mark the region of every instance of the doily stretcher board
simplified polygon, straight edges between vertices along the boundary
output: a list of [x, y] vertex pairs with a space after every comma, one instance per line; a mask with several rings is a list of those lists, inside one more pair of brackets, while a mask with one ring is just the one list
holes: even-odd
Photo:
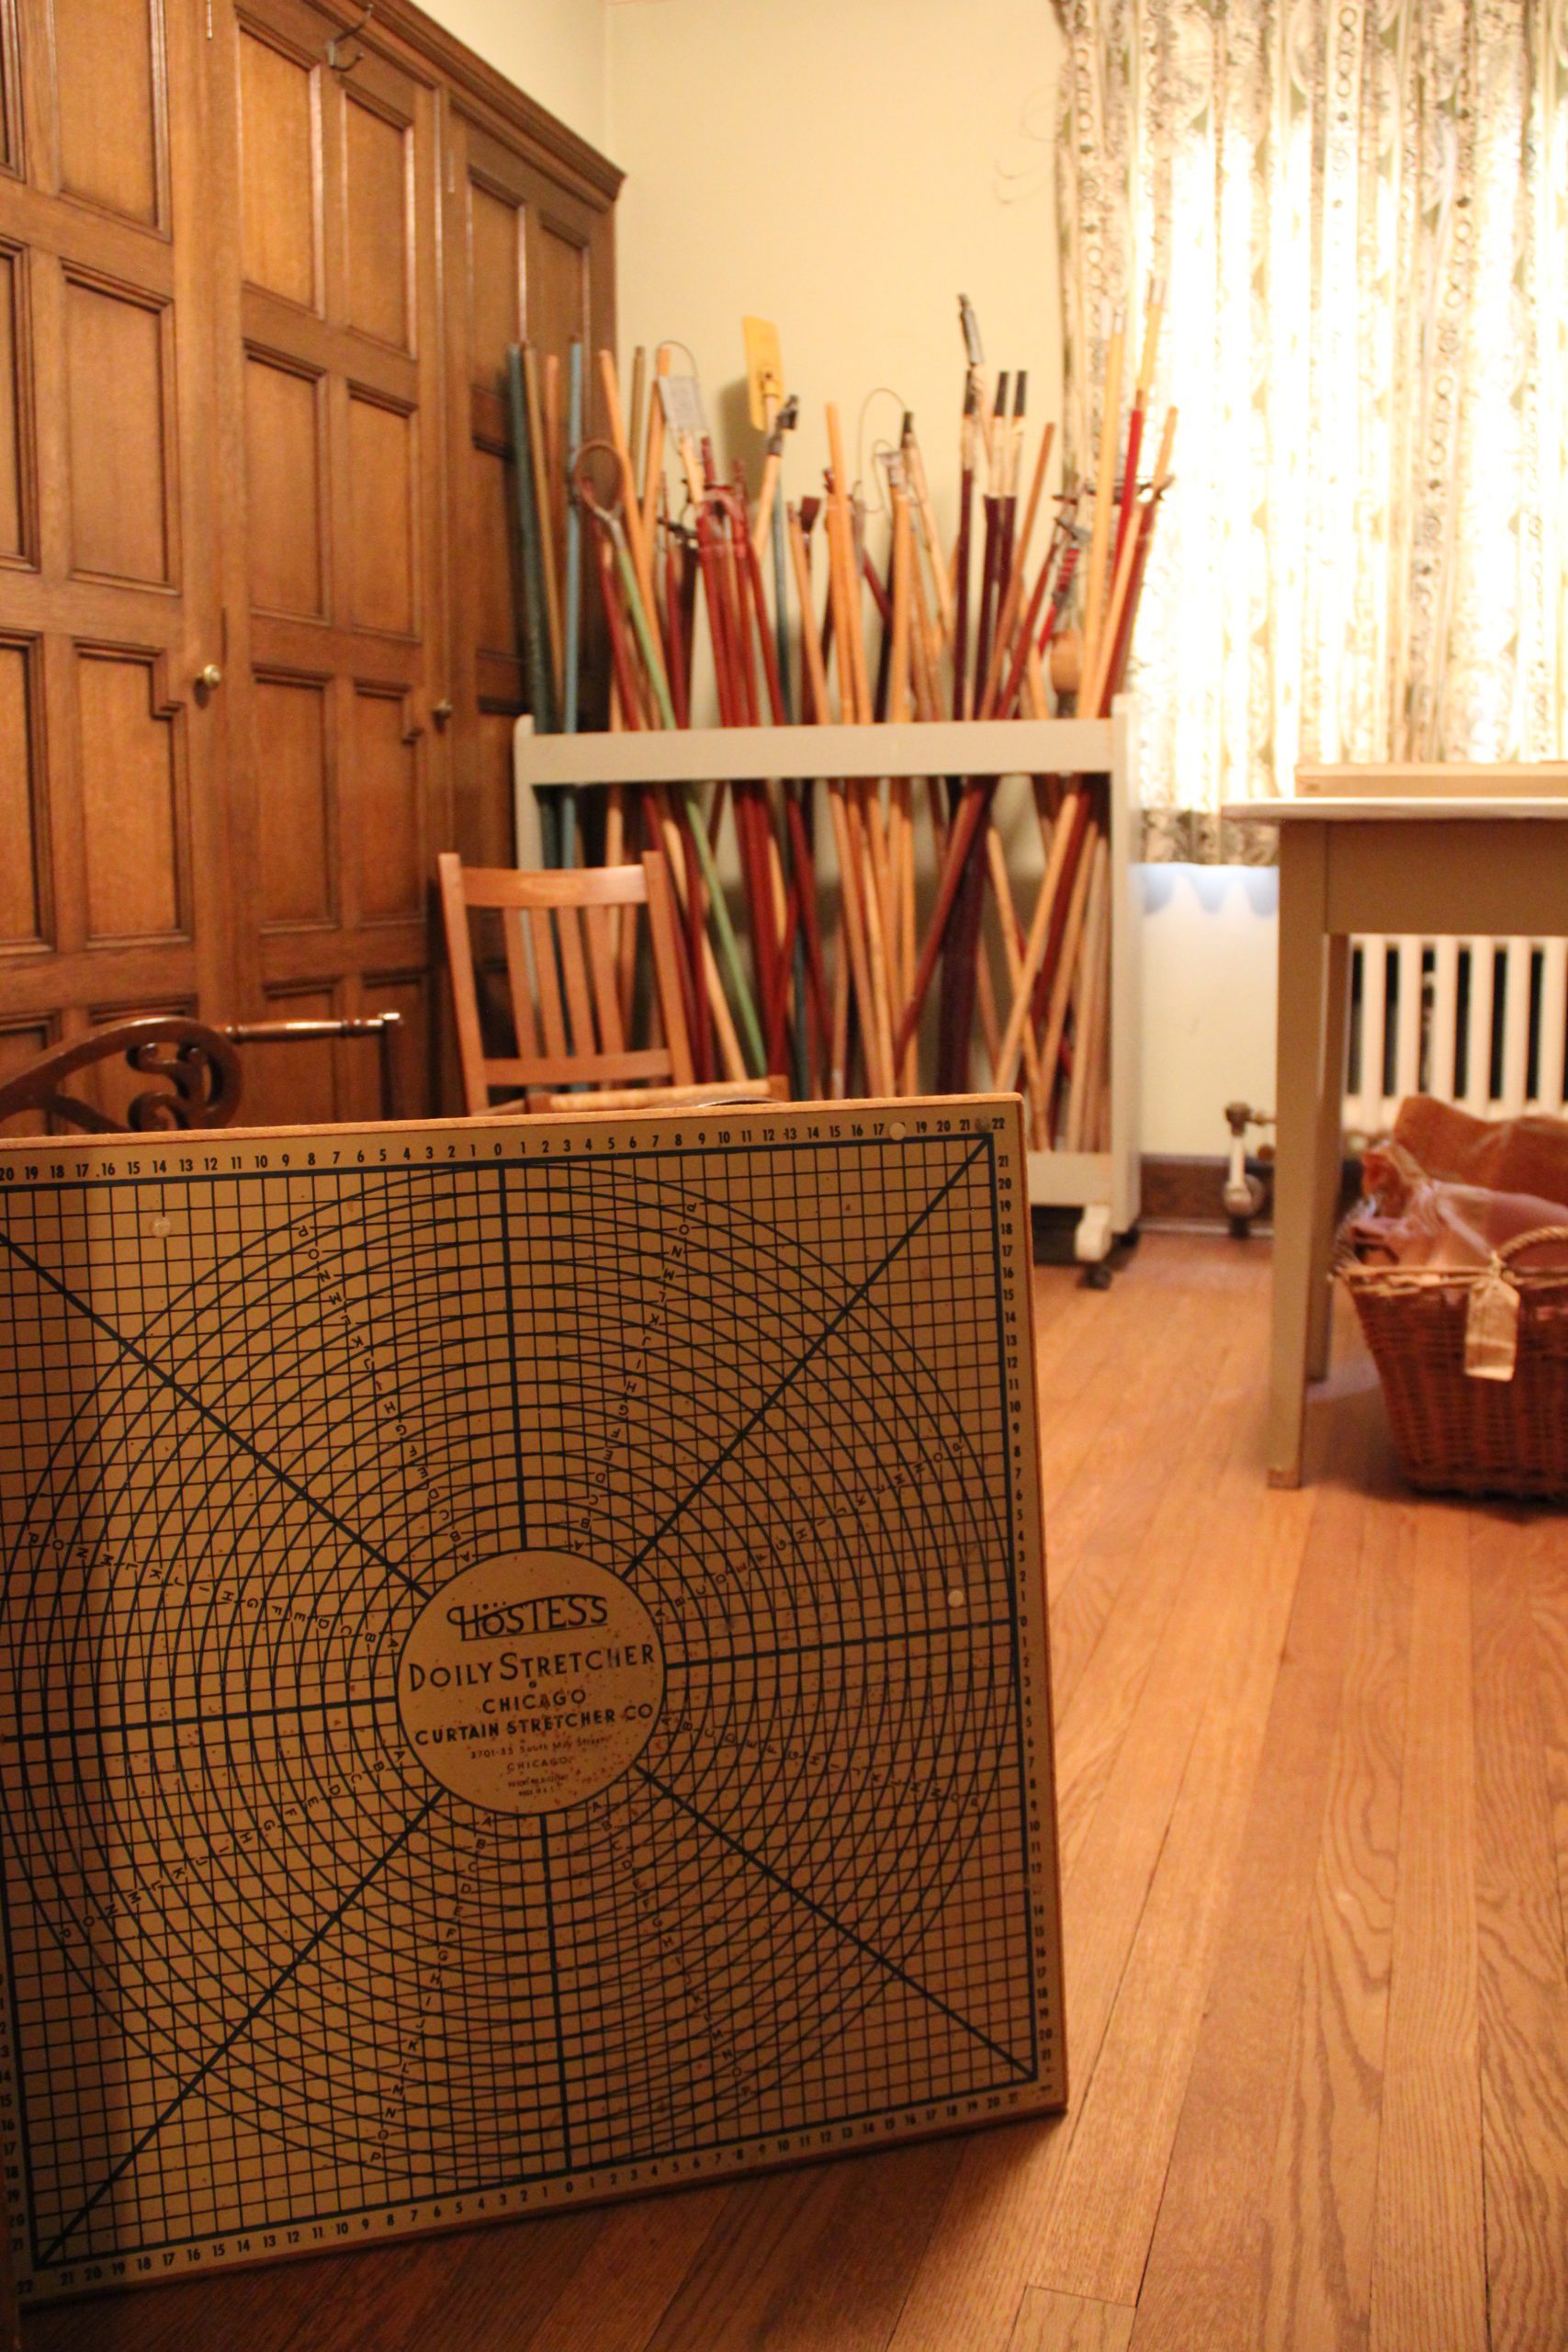
[[1059, 1928], [1023, 1144], [1014, 1101], [972, 1100], [228, 1134], [24, 1139], [0, 1148], [0, 1768], [5, 1847], [0, 2120], [15, 2264], [23, 2301], [584, 2202], [997, 2120], [1064, 2101]]

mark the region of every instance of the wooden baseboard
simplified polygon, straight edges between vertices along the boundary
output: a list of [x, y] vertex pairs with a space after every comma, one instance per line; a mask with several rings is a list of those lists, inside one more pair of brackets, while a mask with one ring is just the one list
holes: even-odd
[[[1148, 1229], [1226, 1231], [1235, 1228], [1223, 1203], [1227, 1163], [1224, 1155], [1145, 1155], [1142, 1159], [1142, 1195], [1141, 1226]], [[1272, 1231], [1273, 1162], [1248, 1159], [1247, 1169], [1264, 1186], [1263, 1207], [1248, 1224], [1254, 1234]], [[1342, 1169], [1340, 1210], [1343, 1215], [1359, 1193], [1360, 1175], [1359, 1160], [1347, 1157]]]
[[[1232, 1224], [1222, 1201], [1227, 1164], [1224, 1155], [1145, 1155], [1142, 1159], [1141, 1225], [1151, 1229], [1227, 1230]], [[1264, 1207], [1253, 1223], [1254, 1231], [1266, 1227], [1272, 1214], [1272, 1170], [1269, 1163], [1248, 1162], [1266, 1188]]]

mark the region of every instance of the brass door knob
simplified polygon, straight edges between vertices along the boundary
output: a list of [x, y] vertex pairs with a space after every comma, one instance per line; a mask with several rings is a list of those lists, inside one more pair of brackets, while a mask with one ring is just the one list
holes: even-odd
[[208, 662], [197, 674], [197, 684], [209, 692], [218, 688], [222, 684], [222, 673], [220, 666], [215, 662]]

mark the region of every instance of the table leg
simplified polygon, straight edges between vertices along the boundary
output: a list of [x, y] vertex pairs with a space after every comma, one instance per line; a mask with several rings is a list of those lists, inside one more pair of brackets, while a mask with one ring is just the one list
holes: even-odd
[[1343, 1162], [1343, 1103], [1347, 1060], [1349, 956], [1350, 942], [1345, 934], [1334, 933], [1326, 942], [1321, 1068], [1317, 1083], [1317, 1128], [1314, 1193], [1313, 1250], [1310, 1281], [1307, 1374], [1309, 1381], [1322, 1380], [1327, 1372], [1330, 1348], [1332, 1294], [1329, 1268]]
[[1326, 845], [1321, 825], [1281, 826], [1276, 1085], [1277, 1135], [1274, 1211], [1272, 1340], [1268, 1464], [1271, 1485], [1298, 1487], [1301, 1476], [1314, 1252], [1314, 1198], [1320, 1151], [1319, 1090], [1323, 1062]]

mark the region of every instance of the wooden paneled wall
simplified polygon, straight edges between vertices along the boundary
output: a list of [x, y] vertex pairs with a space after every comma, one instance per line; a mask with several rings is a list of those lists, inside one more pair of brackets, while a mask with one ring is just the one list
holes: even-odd
[[[442, 1002], [429, 907], [434, 852], [510, 856], [510, 726], [525, 705], [502, 375], [506, 344], [523, 334], [563, 355], [573, 334], [592, 348], [614, 338], [613, 168], [402, 0], [379, 0], [370, 31], [348, 33], [361, 10], [318, 0], [0, 0], [0, 1071], [110, 1016], [174, 1008], [220, 1019], [397, 1009], [406, 1020], [408, 1108], [439, 1104]], [[342, 1117], [372, 1108], [373, 1058], [353, 1048], [310, 1047], [255, 1057], [248, 1108], [258, 1117]]]

